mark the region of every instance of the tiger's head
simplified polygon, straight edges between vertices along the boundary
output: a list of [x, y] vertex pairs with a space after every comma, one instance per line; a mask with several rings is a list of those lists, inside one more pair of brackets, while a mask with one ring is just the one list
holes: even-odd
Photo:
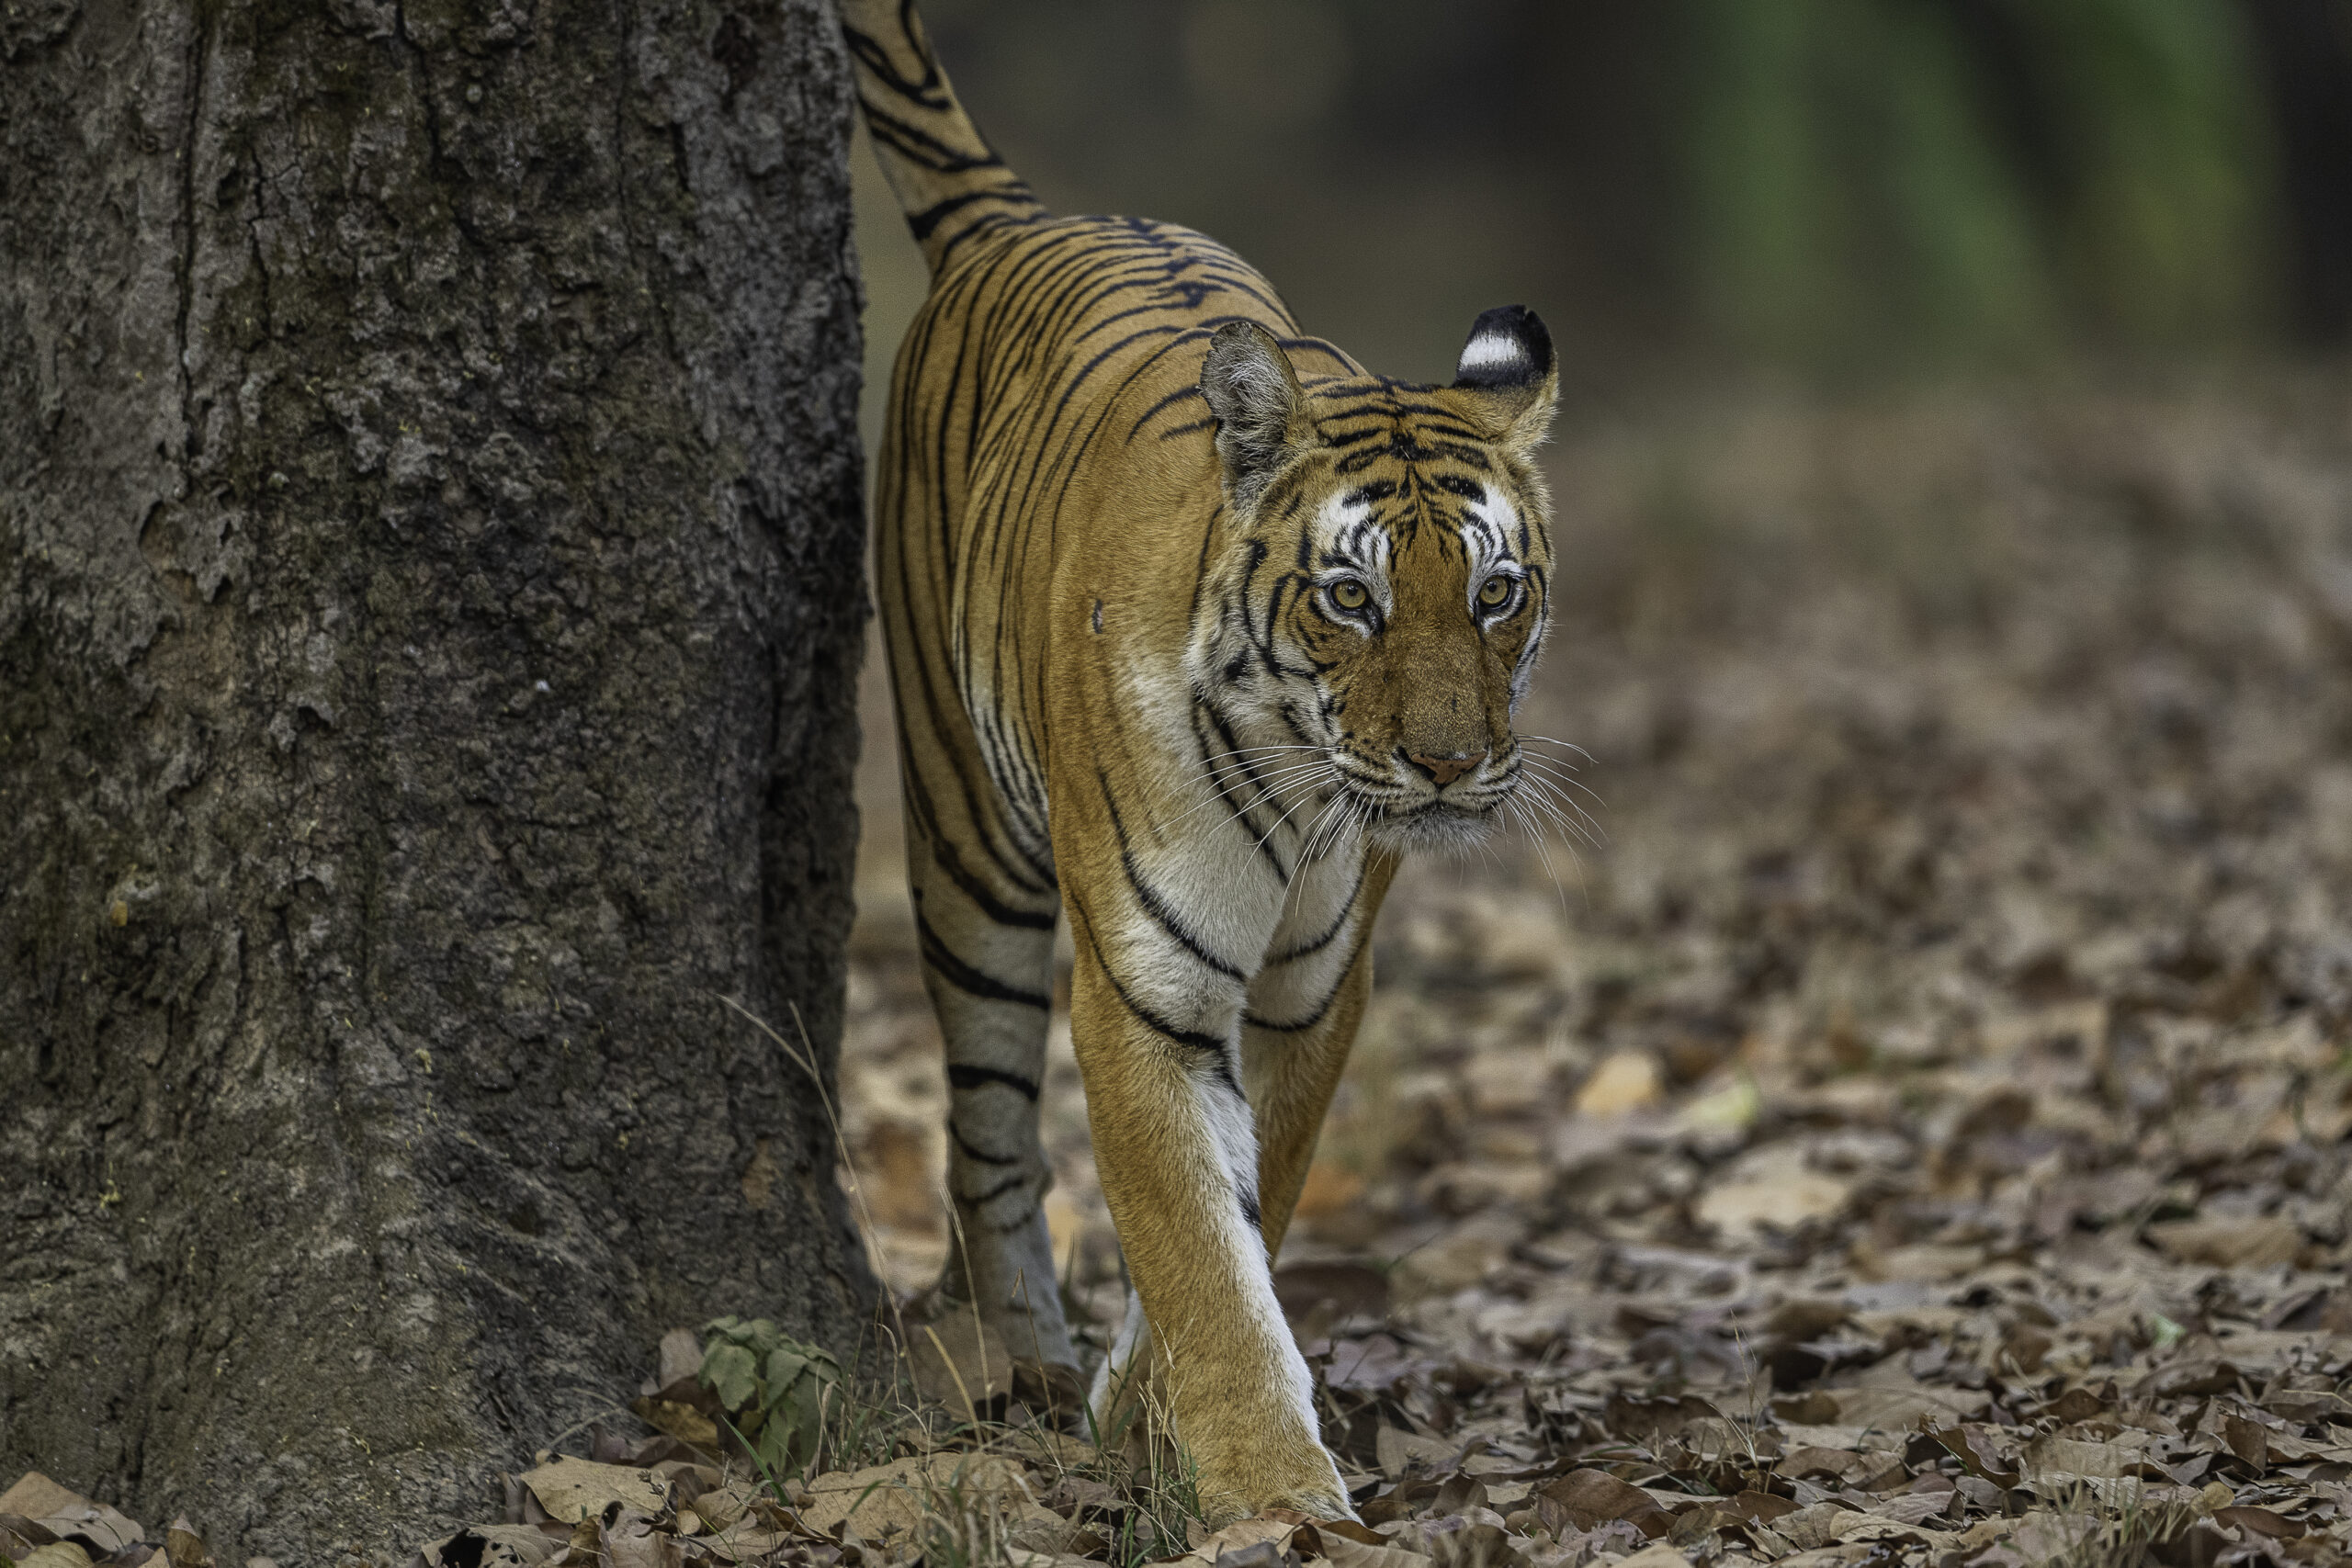
[[1335, 819], [1353, 822], [1382, 846], [1397, 850], [1467, 840], [1485, 831], [1527, 774], [1511, 716], [1527, 689], [1543, 639], [1550, 577], [1549, 499], [1532, 455], [1549, 431], [1557, 400], [1557, 367], [1549, 335], [1534, 313], [1510, 306], [1484, 313], [1472, 328], [1452, 387], [1422, 387], [1368, 378], [1301, 380], [1280, 343], [1254, 322], [1227, 323], [1214, 335], [1200, 386], [1213, 413], [1228, 521], [1208, 570], [1216, 610], [1194, 642], [1195, 682], [1210, 683], [1240, 735], [1277, 749], [1254, 754], [1300, 770], [1276, 775], [1334, 790]]

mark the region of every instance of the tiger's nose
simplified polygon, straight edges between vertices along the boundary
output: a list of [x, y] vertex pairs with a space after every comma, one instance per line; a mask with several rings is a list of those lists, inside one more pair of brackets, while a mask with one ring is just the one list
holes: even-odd
[[1446, 758], [1421, 753], [1407, 753], [1408, 760], [1415, 766], [1428, 774], [1441, 790], [1474, 769], [1486, 759], [1487, 752], [1483, 750], [1474, 754], [1459, 753]]

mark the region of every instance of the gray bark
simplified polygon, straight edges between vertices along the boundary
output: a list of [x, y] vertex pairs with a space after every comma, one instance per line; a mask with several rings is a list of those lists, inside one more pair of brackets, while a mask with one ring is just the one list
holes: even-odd
[[737, 1311], [846, 1344], [873, 1292], [831, 1179], [832, 1144], [811, 1087], [718, 997], [808, 1032], [831, 1068], [851, 906], [854, 676], [865, 615], [855, 434], [858, 291], [849, 241], [847, 63], [824, 0], [13, 0], [0, 10], [0, 1483], [28, 1465], [147, 1518], [195, 1515], [222, 1561], [390, 1559], [448, 1523], [496, 1516], [489, 1472], [633, 1393], [662, 1328]]

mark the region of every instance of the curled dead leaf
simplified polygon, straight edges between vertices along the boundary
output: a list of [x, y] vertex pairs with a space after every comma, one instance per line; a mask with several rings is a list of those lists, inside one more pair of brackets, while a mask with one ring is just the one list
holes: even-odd
[[595, 1517], [610, 1504], [616, 1503], [651, 1516], [666, 1512], [670, 1502], [668, 1483], [654, 1472], [562, 1456], [521, 1475], [524, 1484], [555, 1521], [571, 1523]]

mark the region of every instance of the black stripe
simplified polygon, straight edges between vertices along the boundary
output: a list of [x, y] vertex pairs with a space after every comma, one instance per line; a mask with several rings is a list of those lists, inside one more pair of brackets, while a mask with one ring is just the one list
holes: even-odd
[[[1256, 798], [1233, 818], [1255, 839], [1254, 848], [1267, 862], [1279, 882], [1287, 886], [1292, 872], [1283, 867], [1271, 842], [1272, 828], [1259, 835], [1248, 819], [1248, 813], [1267, 803], [1270, 794], [1252, 760], [1237, 757], [1231, 764], [1248, 779]], [[1212, 761], [1205, 742], [1200, 735], [1197, 715], [1206, 713], [1225, 750], [1213, 765], [1221, 770], [1212, 776], [1221, 780], [1224, 759], [1239, 751], [1238, 739], [1229, 729], [1221, 713], [1212, 705], [1205, 694], [1195, 689], [1193, 695], [1195, 707], [1194, 741], [1204, 762]]]
[[1099, 786], [1120, 847], [1123, 871], [1139, 903], [1161, 929], [1199, 962], [1238, 982], [1247, 978], [1242, 970], [1213, 954], [1182, 924], [1181, 914], [1144, 878], [1130, 847], [1130, 840], [1109, 785], [1106, 771], [1097, 768]]
[[959, 1151], [967, 1157], [978, 1163], [998, 1166], [1010, 1166], [1023, 1163], [1023, 1155], [1001, 1156], [988, 1154], [976, 1147], [964, 1136], [951, 1116], [947, 1124], [951, 1138]]
[[927, 239], [945, 218], [973, 204], [987, 200], [1005, 200], [1019, 204], [1029, 198], [1029, 205], [1035, 205], [1025, 191], [1017, 193], [1001, 188], [987, 188], [944, 198], [921, 211], [906, 214], [906, 220], [911, 235], [919, 243]]
[[983, 999], [1001, 1001], [1050, 1010], [1051, 997], [1007, 984], [969, 964], [948, 949], [919, 908], [916, 914], [921, 952], [923, 961], [959, 989]]
[[1356, 881], [1336, 919], [1326, 931], [1302, 944], [1266, 961], [1264, 968], [1279, 966], [1318, 953], [1333, 942], [1355, 913], [1355, 903], [1369, 868], [1370, 856], [1360, 856]]
[[1024, 1172], [1009, 1177], [978, 1194], [962, 1198], [962, 1201], [975, 1205], [982, 1204], [1021, 1187], [1030, 1179]]
[[1272, 1032], [1290, 1033], [1303, 1032], [1320, 1024], [1363, 960], [1368, 932], [1360, 934], [1354, 951], [1329, 991], [1306, 1018], [1290, 1021], [1276, 1021], [1264, 1019], [1245, 1011], [1244, 1021], [1247, 1026]]
[[1227, 1041], [1200, 1032], [1182, 1028], [1160, 1017], [1137, 1003], [1110, 966], [1093, 935], [1092, 923], [1081, 916], [1079, 925], [1084, 931], [1096, 964], [1126, 1010], [1153, 1032], [1192, 1049], [1214, 1053], [1228, 1082], [1230, 1077]]
[[981, 1066], [949, 1064], [946, 1076], [952, 1089], [971, 1090], [993, 1084], [1013, 1089], [1034, 1102], [1039, 1099], [1039, 1087], [1035, 1081], [1012, 1071]]
[[[1053, 911], [1018, 908], [1002, 901], [981, 877], [967, 865], [953, 838], [941, 828], [934, 803], [912, 756], [902, 757], [902, 773], [909, 782], [907, 795], [910, 810], [931, 845], [933, 863], [947, 873], [950, 879], [994, 924], [1046, 931], [1052, 931], [1056, 917]], [[967, 812], [976, 823], [981, 818], [977, 804], [971, 797], [967, 782], [956, 779], [964, 793]], [[983, 833], [982, 848], [991, 850], [990, 857], [1011, 878], [1012, 870], [992, 850]], [[1040, 891], [1055, 892], [1052, 883]]]

